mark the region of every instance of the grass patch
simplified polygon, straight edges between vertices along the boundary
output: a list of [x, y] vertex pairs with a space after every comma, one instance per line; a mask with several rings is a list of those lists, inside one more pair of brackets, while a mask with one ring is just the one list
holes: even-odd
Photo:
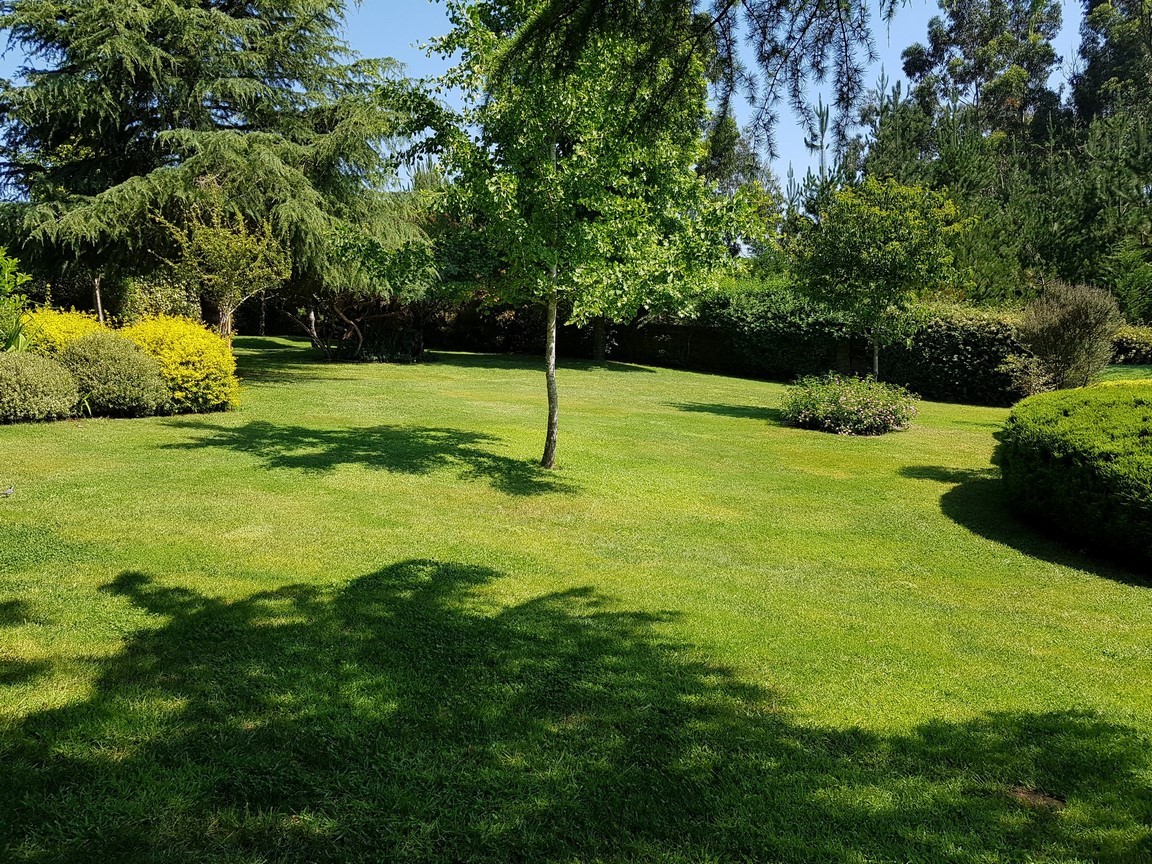
[[324, 365], [291, 340], [241, 340], [242, 410], [230, 415], [0, 428], [1, 486], [17, 489], [0, 507], [0, 853], [2, 861], [953, 861], [1146, 861], [1152, 853], [1152, 593], [1141, 575], [1097, 563], [1029, 531], [1010, 516], [989, 459], [1005, 411], [924, 403], [912, 430], [882, 439], [844, 439], [780, 425], [781, 386], [636, 366], [575, 364], [562, 369], [561, 471], [535, 468], [543, 432], [543, 381], [535, 361], [451, 354], [419, 367]]
[[1109, 367], [1105, 372], [1103, 378], [1108, 380], [1152, 379], [1152, 366], [1144, 365], [1115, 365]]

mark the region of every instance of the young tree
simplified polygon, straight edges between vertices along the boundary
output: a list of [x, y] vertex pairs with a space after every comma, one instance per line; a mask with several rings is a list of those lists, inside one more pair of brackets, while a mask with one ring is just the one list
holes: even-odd
[[205, 199], [201, 179], [215, 177], [228, 201], [251, 226], [270, 221], [276, 238], [290, 250], [298, 282], [318, 284], [350, 277], [331, 253], [329, 238], [335, 230], [374, 231], [395, 219], [384, 190], [394, 177], [383, 147], [398, 128], [401, 84], [393, 80], [391, 62], [355, 58], [340, 35], [346, 0], [240, 0], [228, 3], [199, 0], [8, 0], [0, 5], [0, 26], [28, 61], [14, 81], [0, 83], [0, 101], [4, 106], [0, 152], [0, 176], [9, 200], [0, 209], [0, 228], [14, 247], [49, 271], [71, 259], [93, 273], [133, 273], [155, 265], [147, 250], [164, 247], [168, 239], [154, 213], [176, 222], [191, 202]]
[[960, 227], [954, 204], [932, 191], [869, 178], [859, 185], [835, 191], [820, 205], [815, 217], [794, 217], [788, 242], [795, 276], [814, 299], [847, 313], [867, 339], [872, 350], [873, 376], [880, 378], [879, 350], [906, 335], [912, 320], [910, 314], [924, 295], [947, 284], [954, 276], [952, 256], [945, 238]]
[[[573, 321], [584, 322], [599, 316], [616, 321], [632, 317], [644, 306], [681, 307], [732, 258], [723, 237], [729, 235], [740, 200], [714, 196], [695, 168], [702, 154], [701, 132], [707, 113], [703, 53], [685, 75], [670, 62], [655, 65], [630, 99], [620, 97], [622, 77], [629, 75], [643, 46], [622, 36], [589, 39], [563, 77], [546, 74], [524, 58], [508, 55], [518, 33], [544, 5], [534, 0], [451, 0], [448, 7], [455, 29], [436, 45], [446, 56], [459, 51], [461, 61], [445, 83], [462, 88], [468, 102], [462, 122], [446, 142], [445, 160], [453, 178], [452, 193], [458, 217], [480, 233], [499, 261], [494, 284], [486, 286], [506, 299], [536, 301], [546, 307], [546, 378], [549, 412], [542, 466], [555, 465], [558, 430], [556, 338], [561, 299], [571, 305]], [[676, 110], [650, 113], [676, 75]]]

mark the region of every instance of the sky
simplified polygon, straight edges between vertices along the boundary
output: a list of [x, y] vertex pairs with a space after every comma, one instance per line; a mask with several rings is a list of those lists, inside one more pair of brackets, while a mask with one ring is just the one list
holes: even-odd
[[[420, 46], [432, 37], [443, 34], [448, 27], [443, 4], [437, 0], [364, 0], [359, 6], [350, 3], [346, 37], [353, 48], [366, 57], [392, 57], [403, 63], [412, 77], [432, 77], [444, 72], [446, 64], [441, 58], [428, 56]], [[879, 59], [869, 75], [875, 81], [883, 70], [893, 83], [902, 77], [900, 54], [909, 44], [926, 41], [927, 22], [938, 11], [935, 0], [905, 0], [889, 27], [880, 21], [875, 28], [875, 40]], [[786, 110], [782, 112], [776, 135], [779, 157], [773, 167], [782, 178], [792, 164], [799, 176], [814, 162], [804, 146], [802, 130]], [[1052, 84], [1058, 86], [1067, 82], [1069, 63], [1075, 59], [1078, 46], [1081, 9], [1079, 2], [1064, 2], [1064, 28], [1054, 47], [1064, 59], [1064, 66], [1055, 73]], [[9, 76], [22, 62], [18, 52], [10, 51], [0, 61], [0, 75]], [[738, 112], [748, 107], [740, 103]], [[814, 102], [818, 91], [814, 89], [812, 96]]]

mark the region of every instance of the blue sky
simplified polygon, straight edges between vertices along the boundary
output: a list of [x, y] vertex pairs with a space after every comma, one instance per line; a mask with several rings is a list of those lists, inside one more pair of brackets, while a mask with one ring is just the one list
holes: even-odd
[[[446, 66], [440, 58], [429, 58], [418, 46], [433, 36], [445, 33], [447, 25], [443, 4], [434, 0], [365, 0], [359, 7], [350, 4], [346, 36], [354, 49], [367, 56], [395, 58], [405, 64], [410, 75], [417, 77], [438, 75]], [[934, 0], [905, 0], [890, 28], [881, 23], [877, 26], [876, 43], [880, 58], [872, 73], [877, 78], [882, 68], [893, 81], [900, 76], [900, 55], [903, 49], [914, 42], [925, 40], [928, 20], [938, 11]], [[812, 161], [803, 144], [803, 134], [786, 111], [776, 132], [780, 156], [775, 168], [782, 177], [791, 162], [800, 175]], [[1075, 58], [1079, 39], [1078, 35], [1081, 12], [1079, 2], [1064, 2], [1064, 30], [1056, 42], [1057, 51], [1064, 59], [1066, 65]], [[0, 61], [0, 74], [9, 75], [22, 59], [11, 52]], [[1053, 83], [1058, 85], [1066, 80], [1065, 70], [1057, 70]]]

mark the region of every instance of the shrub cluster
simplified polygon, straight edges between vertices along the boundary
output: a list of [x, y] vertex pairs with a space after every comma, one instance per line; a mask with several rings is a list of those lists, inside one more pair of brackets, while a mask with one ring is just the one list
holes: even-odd
[[69, 372], [57, 361], [24, 352], [0, 352], [0, 423], [47, 421], [71, 416], [77, 404], [78, 393], [76, 384]]
[[908, 428], [916, 412], [916, 397], [902, 387], [877, 381], [872, 378], [855, 378], [831, 374], [820, 377], [803, 378], [789, 390], [784, 406], [784, 416], [793, 423], [804, 428], [847, 435], [879, 435]]
[[1152, 327], [1138, 326], [1124, 326], [1118, 331], [1113, 341], [1113, 362], [1118, 364], [1135, 365], [1152, 365]]
[[44, 307], [28, 313], [27, 336], [27, 350], [49, 357], [58, 356], [68, 345], [89, 334], [103, 329], [95, 315], [72, 310], [66, 311]]
[[124, 329], [122, 333], [158, 362], [161, 375], [168, 388], [172, 411], [179, 413], [199, 413], [231, 409], [238, 403], [239, 384], [236, 374], [236, 362], [228, 341], [192, 319], [168, 316], [157, 316], [139, 322]]
[[110, 330], [97, 330], [63, 347], [59, 360], [71, 372], [79, 392], [81, 410], [95, 416], [122, 417], [143, 417], [165, 412], [169, 399], [168, 389], [160, 374], [159, 363], [139, 349], [132, 341]]
[[1125, 555], [1146, 563], [1152, 562], [1152, 382], [1115, 382], [1094, 387], [1043, 394], [1024, 400], [1015, 407], [1001, 433], [997, 457], [1007, 490], [1019, 511], [1058, 532], [1091, 547]]
[[1036, 358], [1056, 389], [1083, 387], [1097, 379], [1111, 360], [1114, 352], [1113, 340], [1124, 321], [1115, 298], [1105, 290], [1089, 286], [1056, 282], [1046, 287], [1042, 295], [1026, 307], [1019, 326], [1021, 342]]

